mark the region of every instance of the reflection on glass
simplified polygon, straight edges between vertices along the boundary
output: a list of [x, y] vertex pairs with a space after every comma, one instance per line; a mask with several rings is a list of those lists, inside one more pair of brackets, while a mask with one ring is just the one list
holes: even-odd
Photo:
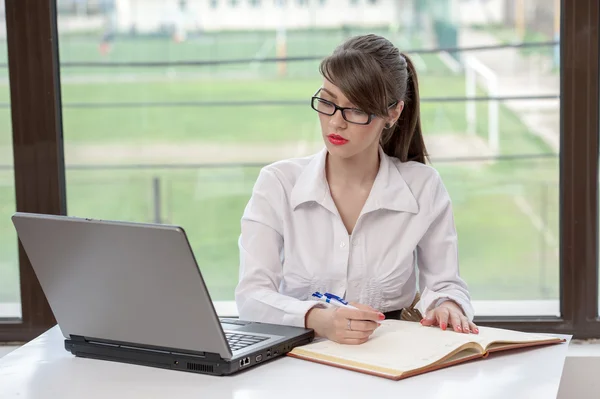
[[[127, 1], [64, 1], [59, 13], [69, 210], [73, 215], [180, 224], [186, 228], [213, 297], [219, 300], [232, 300], [237, 279], [239, 219], [261, 166], [279, 159], [315, 153], [322, 145], [316, 113], [310, 109], [310, 98], [321, 83], [318, 61], [350, 35], [369, 33], [383, 34], [412, 56], [420, 73], [423, 127], [433, 164], [440, 172], [453, 198], [460, 243], [461, 273], [470, 286], [479, 314], [510, 312], [556, 313], [558, 309], [558, 65], [553, 46], [495, 49], [480, 51], [417, 52], [421, 49], [493, 46], [515, 41], [545, 41], [555, 39], [557, 16], [553, 1], [534, 1], [541, 12], [531, 13], [519, 6], [512, 10], [467, 2], [383, 1], [359, 3], [341, 14], [336, 2], [221, 2], [205, 1], [139, 2]], [[537, 99], [464, 101], [464, 96], [545, 96]], [[266, 59], [285, 56], [306, 58], [287, 62], [262, 62]]]
[[[0, 318], [20, 318], [21, 314], [19, 269], [18, 256], [18, 243], [16, 234], [10, 218], [16, 209], [15, 198], [12, 143], [12, 134], [8, 67], [0, 68], [0, 210]], [[0, 62], [6, 64], [7, 62], [6, 30], [4, 6], [4, 1], [0, 5]]]

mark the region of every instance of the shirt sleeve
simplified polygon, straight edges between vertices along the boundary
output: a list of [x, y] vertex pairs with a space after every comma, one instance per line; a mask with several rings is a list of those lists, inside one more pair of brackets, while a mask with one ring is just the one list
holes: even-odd
[[253, 190], [252, 195], [244, 211], [241, 221], [241, 234], [238, 241], [240, 256], [239, 280], [235, 293], [235, 297], [240, 319], [259, 322], [304, 327], [306, 312], [316, 306], [323, 306], [319, 301], [303, 301], [279, 293], [279, 287], [282, 279], [283, 239], [283, 221], [281, 215], [281, 210], [285, 203], [285, 195], [282, 184], [273, 173], [267, 169], [262, 169]]
[[446, 300], [453, 300], [461, 307], [466, 317], [472, 322], [474, 314], [467, 286], [464, 280], [460, 277], [458, 255], [458, 243], [450, 197], [439, 175], [436, 173], [431, 193], [430, 218], [430, 225], [417, 246], [417, 263], [419, 271], [419, 285], [421, 293], [421, 299], [416, 306], [423, 315]]

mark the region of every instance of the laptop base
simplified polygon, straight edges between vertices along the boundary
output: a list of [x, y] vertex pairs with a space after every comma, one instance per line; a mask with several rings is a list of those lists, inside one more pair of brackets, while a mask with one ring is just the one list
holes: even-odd
[[74, 337], [70, 339], [65, 339], [65, 349], [77, 357], [117, 362], [159, 368], [219, 376], [230, 375], [260, 363], [264, 363], [278, 357], [285, 355], [295, 347], [310, 343], [313, 339], [312, 334], [307, 334], [290, 341], [276, 343], [272, 346], [261, 347], [256, 351], [239, 358], [235, 357], [231, 360], [225, 360], [217, 354], [206, 354], [202, 355], [188, 354], [177, 352], [172, 349], [148, 349], [130, 346], [126, 344], [105, 343], [87, 340], [82, 337]]

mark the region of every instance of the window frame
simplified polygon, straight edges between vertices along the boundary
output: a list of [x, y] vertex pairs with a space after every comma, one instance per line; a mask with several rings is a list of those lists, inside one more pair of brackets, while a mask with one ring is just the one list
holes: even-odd
[[560, 184], [559, 219], [560, 229], [559, 295], [561, 317], [479, 317], [476, 321], [482, 325], [535, 332], [573, 334], [575, 339], [600, 338], [600, 320], [598, 313], [598, 175], [599, 160], [598, 137], [600, 133], [599, 115], [600, 111], [599, 93], [600, 89], [599, 49], [600, 41], [600, 6], [597, 0], [580, 0], [567, 4], [567, 0], [561, 0], [560, 91]]
[[[16, 211], [56, 214], [66, 214], [65, 175], [63, 149], [60, 81], [58, 51], [57, 14], [55, 1], [20, 0], [6, 2], [5, 9], [11, 108], [16, 206]], [[0, 319], [0, 342], [28, 341], [41, 334], [56, 323], [55, 319], [29, 261], [20, 243], [14, 243], [19, 245], [19, 266], [22, 319]], [[31, 114], [31, 110], [36, 110], [34, 118]]]
[[[600, 64], [600, 6], [597, 0], [571, 0], [567, 8], [567, 0], [561, 0], [560, 93], [560, 230], [560, 317], [543, 316], [515, 317], [476, 317], [476, 322], [481, 325], [535, 332], [573, 334], [575, 338], [600, 338], [600, 320], [598, 314], [598, 138], [600, 131]], [[16, 199], [16, 210], [21, 211], [54, 214], [66, 214], [66, 196], [56, 1], [19, 0], [6, 2], [7, 45], [8, 49]], [[24, 251], [19, 243], [19, 255], [22, 319], [0, 319], [0, 342], [26, 342], [52, 327], [56, 322]], [[31, 110], [36, 110], [36, 118], [31, 118]]]

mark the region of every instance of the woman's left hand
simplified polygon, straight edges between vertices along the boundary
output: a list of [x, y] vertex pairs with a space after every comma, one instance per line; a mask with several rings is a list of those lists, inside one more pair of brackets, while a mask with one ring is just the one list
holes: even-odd
[[479, 331], [476, 325], [468, 320], [460, 307], [455, 302], [448, 300], [442, 303], [437, 307], [429, 311], [426, 316], [421, 322], [422, 325], [427, 326], [438, 326], [445, 331], [449, 324], [457, 332], [468, 333], [472, 332], [477, 334]]

